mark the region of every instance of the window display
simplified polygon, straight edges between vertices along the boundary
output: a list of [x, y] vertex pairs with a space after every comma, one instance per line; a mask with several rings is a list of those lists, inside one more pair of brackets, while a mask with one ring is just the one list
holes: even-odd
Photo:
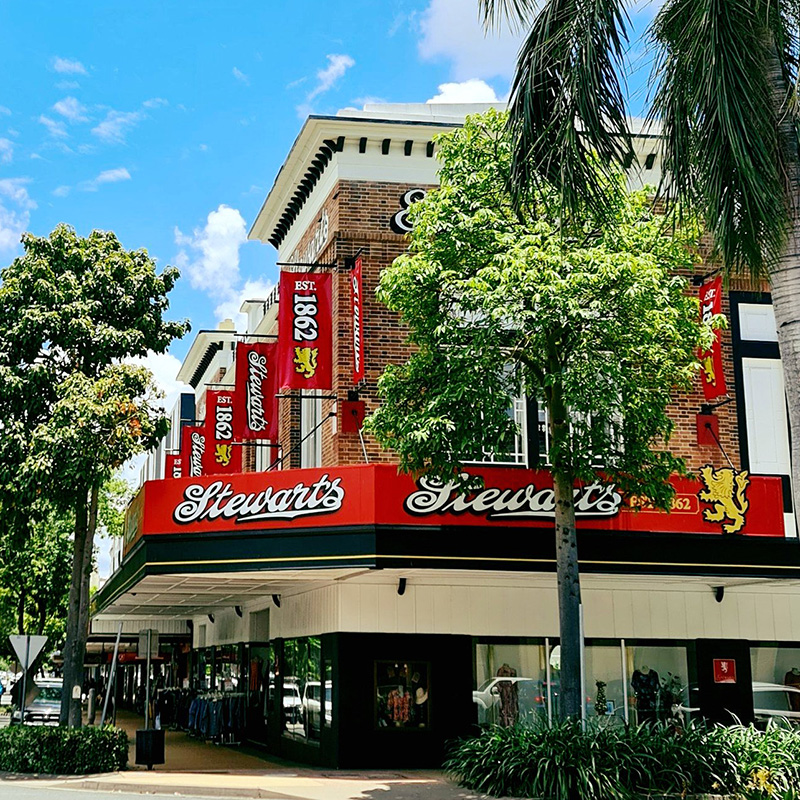
[[[476, 687], [473, 691], [473, 701], [476, 707], [478, 723], [491, 725], [495, 724], [507, 727], [519, 723], [525, 724], [534, 722], [538, 718], [547, 718], [547, 663], [546, 644], [532, 643], [509, 644], [479, 643], [476, 648]], [[550, 668], [550, 683], [556, 682], [554, 695], [557, 695], [557, 684], [558, 670]]]
[[682, 646], [636, 646], [625, 646], [625, 667], [627, 675], [629, 721], [637, 724], [653, 721], [671, 722], [675, 724], [683, 724], [687, 721], [680, 707], [689, 705], [687, 678], [688, 672], [686, 648]]
[[622, 653], [619, 645], [604, 646], [586, 645], [585, 650], [585, 701], [587, 718], [601, 720], [606, 724], [624, 723], [624, 696], [622, 666]]
[[776, 646], [751, 647], [751, 661], [754, 701], [758, 716], [760, 711], [764, 717], [779, 712], [789, 712], [800, 715], [800, 648]]
[[376, 699], [375, 716], [377, 728], [423, 729], [430, 726], [430, 668], [428, 662], [375, 661], [375, 695]]

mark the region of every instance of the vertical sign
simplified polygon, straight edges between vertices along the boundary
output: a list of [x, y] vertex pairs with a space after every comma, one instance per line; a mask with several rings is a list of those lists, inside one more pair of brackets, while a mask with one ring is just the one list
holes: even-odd
[[[708, 351], [700, 353], [701, 367], [701, 380], [705, 399], [710, 402], [727, 394], [726, 382], [723, 369], [722, 352], [722, 331], [717, 328], [712, 346]], [[700, 290], [699, 297], [702, 321], [708, 323], [714, 315], [722, 313], [722, 276], [717, 276], [714, 280], [702, 286]]]
[[206, 403], [205, 447], [203, 457], [203, 475], [238, 473], [242, 471], [242, 448], [233, 445], [234, 392], [229, 390], [207, 390]]
[[350, 272], [351, 302], [352, 332], [353, 360], [353, 384], [358, 385], [364, 378], [364, 343], [363, 339], [364, 319], [362, 296], [362, 259], [358, 255]]
[[165, 473], [165, 479], [179, 478], [183, 477], [182, 465], [183, 461], [182, 456], [179, 452], [178, 454], [166, 454]]
[[236, 388], [236, 400], [234, 406], [234, 437], [238, 440], [266, 439], [275, 440], [278, 435], [278, 410], [276, 397], [277, 387], [277, 344], [260, 342], [254, 343], [238, 342], [236, 350], [235, 382]]
[[733, 659], [713, 659], [713, 671], [715, 683], [727, 683], [734, 684], [737, 682], [736, 671], [736, 661]]
[[281, 388], [328, 390], [332, 388], [332, 338], [331, 273], [318, 273], [282, 272], [280, 278], [279, 328], [279, 352]]
[[182, 440], [181, 455], [184, 465], [182, 477], [200, 477], [203, 473], [203, 456], [206, 446], [205, 426], [185, 425], [182, 431]]

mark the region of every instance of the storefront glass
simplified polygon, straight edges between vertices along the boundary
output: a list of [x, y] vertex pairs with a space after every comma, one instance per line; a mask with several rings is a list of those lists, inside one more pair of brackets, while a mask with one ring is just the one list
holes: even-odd
[[249, 735], [256, 740], [262, 741], [266, 739], [266, 733], [270, 712], [275, 675], [273, 660], [273, 650], [271, 646], [267, 645], [262, 646], [250, 645], [248, 655], [248, 680], [247, 693], [248, 711], [247, 718]]
[[687, 653], [685, 646], [628, 645], [625, 649], [629, 718], [631, 722], [639, 724], [650, 721], [672, 721], [678, 724], [686, 721], [677, 706], [689, 704]]
[[430, 665], [426, 662], [407, 661], [377, 661], [375, 665], [375, 728], [426, 729], [430, 727], [431, 690]]
[[212, 648], [204, 648], [196, 651], [195, 668], [195, 688], [199, 691], [206, 691], [212, 689], [212, 673], [213, 669], [212, 654]]
[[284, 735], [313, 743], [319, 741], [322, 724], [324, 700], [321, 681], [321, 641], [317, 636], [308, 638], [285, 640], [284, 646], [283, 693], [282, 705], [283, 715]]
[[241, 677], [240, 645], [217, 646], [215, 655], [216, 667], [216, 690], [226, 692], [237, 692], [243, 689], [240, 685]]
[[772, 717], [784, 714], [791, 716], [795, 713], [800, 720], [800, 648], [792, 647], [775, 646], [750, 647], [753, 688], [753, 699], [757, 717]]
[[[473, 696], [479, 724], [496, 724], [504, 726], [531, 723], [539, 719], [547, 719], [548, 713], [547, 681], [548, 673], [548, 654], [546, 642], [536, 643], [478, 643], [476, 649], [476, 685]], [[558, 658], [552, 659], [553, 651], [552, 646], [549, 653], [551, 664], [549, 672], [552, 687], [551, 702], [557, 704], [558, 686]]]
[[603, 646], [586, 645], [585, 650], [585, 693], [586, 715], [587, 719], [602, 720], [608, 724], [621, 723], [625, 721], [625, 694], [623, 685], [622, 652], [619, 645]]

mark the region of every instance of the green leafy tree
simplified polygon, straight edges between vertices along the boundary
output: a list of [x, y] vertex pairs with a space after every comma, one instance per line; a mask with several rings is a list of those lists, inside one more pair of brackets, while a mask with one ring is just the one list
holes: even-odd
[[[665, 199], [678, 201], [676, 208], [693, 208], [701, 215], [713, 237], [724, 269], [730, 274], [742, 273], [770, 281], [789, 411], [794, 507], [800, 509], [800, 366], [800, 12], [798, 0], [666, 0], [647, 32], [653, 58], [651, 118], [661, 122]], [[509, 125], [514, 145], [510, 183], [518, 202], [533, 185], [544, 183], [556, 188], [563, 212], [580, 215], [587, 204], [596, 215], [611, 207], [621, 187], [609, 177], [633, 156], [623, 84], [628, 65], [627, 1], [621, 0], [479, 0], [480, 10], [489, 25], [505, 20], [528, 32], [519, 53], [511, 95]]]
[[60, 225], [47, 237], [23, 236], [24, 253], [0, 273], [0, 421], [0, 484], [3, 506], [8, 513], [21, 514], [40, 496], [74, 515], [74, 536], [64, 659], [65, 697], [62, 707], [62, 723], [80, 726], [80, 703], [71, 699], [71, 687], [81, 682], [89, 614], [89, 580], [100, 488], [123, 462], [153, 445], [167, 429], [167, 421], [157, 403], [149, 370], [124, 364], [126, 358], [164, 352], [171, 342], [188, 331], [188, 324], [164, 320], [169, 295], [179, 274], [169, 266], [158, 275], [155, 264], [145, 250], [126, 251], [112, 233], [97, 231], [82, 239], [67, 225]]
[[414, 207], [410, 250], [381, 275], [378, 298], [402, 317], [415, 351], [406, 364], [389, 366], [378, 383], [383, 403], [367, 423], [380, 442], [396, 451], [403, 470], [431, 474], [459, 491], [470, 491], [473, 481], [461, 468], [464, 463], [507, 451], [517, 430], [509, 411], [521, 392], [539, 399], [547, 409], [550, 435], [549, 463], [554, 484], [558, 590], [560, 623], [562, 711], [571, 717], [580, 714], [580, 588], [573, 492], [574, 482], [613, 481], [622, 492], [647, 496], [659, 507], [668, 507], [673, 491], [668, 477], [685, 466], [665, 448], [674, 426], [666, 410], [677, 390], [688, 388], [698, 372], [697, 347], [709, 345], [713, 332], [698, 322], [698, 305], [675, 272], [692, 268], [697, 225], [664, 236], [663, 221], [653, 215], [646, 192], [616, 194], [615, 206], [598, 218], [587, 215], [580, 226], [564, 229], [558, 193], [542, 185], [529, 192], [522, 208], [507, 191], [513, 153], [502, 114], [468, 118], [464, 128], [438, 137], [441, 186]]

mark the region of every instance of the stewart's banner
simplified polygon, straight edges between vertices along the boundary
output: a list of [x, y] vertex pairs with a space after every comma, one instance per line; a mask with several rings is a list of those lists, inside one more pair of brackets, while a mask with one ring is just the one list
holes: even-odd
[[238, 441], [258, 439], [277, 440], [278, 434], [277, 374], [278, 355], [277, 344], [262, 342], [251, 343], [239, 342], [236, 348], [236, 371], [235, 375], [236, 399], [234, 406], [234, 439]]
[[364, 326], [362, 268], [362, 260], [360, 256], [355, 258], [354, 264], [350, 272], [351, 306], [353, 365], [352, 376], [354, 385], [358, 385], [364, 378]]
[[184, 425], [181, 434], [181, 457], [183, 465], [183, 477], [200, 477], [203, 473], [204, 454], [206, 447], [206, 434], [204, 426], [194, 425]]
[[203, 475], [242, 473], [242, 447], [233, 444], [233, 427], [235, 395], [231, 390], [207, 390], [206, 397], [205, 447], [203, 455]]
[[280, 276], [279, 335], [280, 389], [330, 390], [332, 386], [332, 277], [330, 273], [282, 272]]
[[[717, 328], [711, 349], [700, 353], [701, 367], [701, 379], [705, 399], [710, 402], [727, 394], [727, 390], [723, 367], [722, 352], [722, 331]], [[717, 276], [714, 280], [702, 286], [699, 293], [699, 298], [702, 322], [708, 323], [714, 315], [722, 314], [722, 276]]]
[[179, 478], [183, 476], [182, 467], [183, 460], [181, 455], [179, 454], [167, 454], [165, 461], [165, 478], [170, 479], [175, 478]]
[[[484, 477], [486, 487], [465, 497], [457, 494], [452, 486], [424, 476], [415, 482], [410, 476], [399, 474], [395, 465], [362, 465], [356, 466], [246, 473], [231, 476], [147, 482], [142, 490], [145, 498], [137, 536], [251, 530], [272, 531], [317, 528], [338, 528], [367, 525], [412, 526], [476, 526], [492, 528], [552, 529], [554, 516], [553, 480], [547, 471], [501, 468], [473, 470]], [[736, 534], [784, 537], [781, 479], [773, 477], [751, 477], [745, 472], [703, 467], [699, 481], [675, 476], [672, 481], [676, 491], [670, 513], [654, 509], [639, 498], [623, 498], [612, 484], [595, 483], [575, 487], [575, 498], [578, 528], [598, 530], [703, 534]]]

